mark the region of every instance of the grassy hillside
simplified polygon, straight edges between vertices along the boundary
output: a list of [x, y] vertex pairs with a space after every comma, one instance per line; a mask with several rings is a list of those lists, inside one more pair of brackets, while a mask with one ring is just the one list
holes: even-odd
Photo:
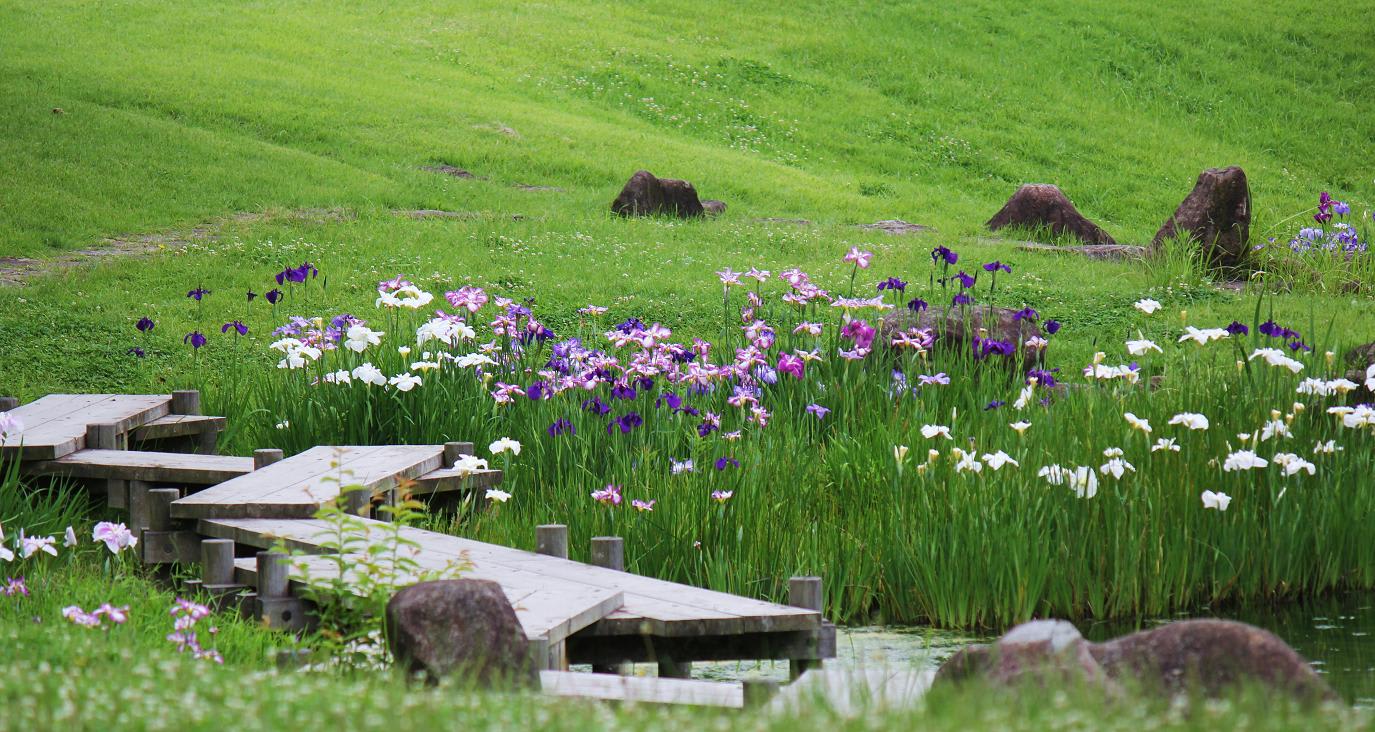
[[[1321, 187], [1367, 195], [1359, 151], [1375, 144], [1364, 110], [1375, 102], [1368, 80], [1375, 64], [1349, 18], [1313, 15], [1298, 3], [1237, 2], [1204, 11], [1191, 2], [1155, 2], [1149, 12], [1123, 12], [1069, 0], [1031, 5], [977, 0], [953, 12], [935, 2], [854, 7], [823, 3], [602, 3], [273, 3], [11, 3], [0, 9], [0, 79], [7, 97], [0, 109], [0, 254], [39, 255], [86, 245], [104, 235], [179, 226], [233, 211], [316, 206], [502, 209], [577, 218], [599, 216], [620, 183], [638, 166], [693, 180], [704, 194], [730, 202], [733, 217], [789, 215], [845, 223], [897, 216], [956, 232], [977, 228], [1021, 181], [1053, 181], [1122, 240], [1149, 238], [1204, 167], [1238, 163], [1250, 172], [1262, 228], [1302, 208]], [[438, 160], [469, 168], [489, 180], [457, 183], [415, 168]], [[512, 182], [562, 186], [564, 195], [529, 195], [508, 188]]]

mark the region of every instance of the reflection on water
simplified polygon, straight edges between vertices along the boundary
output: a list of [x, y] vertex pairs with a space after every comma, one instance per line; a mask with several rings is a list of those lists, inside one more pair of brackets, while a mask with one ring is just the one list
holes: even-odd
[[[1320, 672], [1343, 697], [1363, 707], [1375, 707], [1375, 593], [1360, 593], [1339, 597], [1332, 597], [1291, 604], [1235, 608], [1223, 613], [1184, 615], [1172, 619], [1191, 617], [1215, 617], [1239, 620], [1270, 630], [1290, 644]], [[858, 627], [839, 629], [836, 664], [846, 667], [901, 666], [933, 669], [966, 644], [993, 640], [989, 637], [915, 627]], [[753, 663], [694, 663], [694, 677], [721, 680], [733, 680], [748, 677], [788, 678], [787, 662]], [[1080, 629], [1089, 640], [1101, 641], [1163, 623], [1171, 619], [1139, 623], [1079, 623]]]

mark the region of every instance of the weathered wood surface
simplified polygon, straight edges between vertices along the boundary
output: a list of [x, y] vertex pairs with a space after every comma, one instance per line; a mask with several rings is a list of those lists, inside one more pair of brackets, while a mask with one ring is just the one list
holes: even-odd
[[[588, 626], [623, 604], [624, 600], [621, 593], [574, 583], [563, 582], [533, 573], [518, 573], [474, 567], [461, 573], [462, 578], [497, 580], [511, 605], [527, 636], [532, 639], [545, 638], [551, 643], [561, 642], [569, 635]], [[294, 558], [290, 571], [292, 581], [299, 584], [310, 577], [338, 577], [339, 566], [321, 555]], [[445, 570], [453, 557], [419, 554], [414, 557], [421, 572]], [[352, 585], [357, 585], [356, 579], [366, 568], [364, 555], [346, 555], [347, 568], [343, 578]], [[253, 560], [240, 559], [235, 561], [238, 581], [247, 583], [257, 581], [257, 567]], [[398, 587], [413, 583], [419, 578], [403, 574], [396, 579]], [[217, 520], [201, 521], [203, 527]]]
[[219, 416], [170, 414], [133, 429], [130, 437], [135, 441], [154, 440], [193, 435], [199, 435], [207, 431], [222, 431], [227, 423], [227, 418]]
[[24, 430], [20, 434], [0, 441], [0, 457], [12, 459], [21, 457], [25, 460], [51, 460], [76, 452], [86, 446], [87, 426], [95, 424], [114, 424], [117, 435], [124, 436], [132, 429], [169, 414], [171, 395], [56, 394], [49, 395], [10, 411], [23, 422]]
[[366, 446], [336, 447], [320, 446], [182, 499], [173, 504], [172, 510], [174, 518], [309, 518], [322, 506], [335, 500], [343, 487], [359, 485], [369, 496], [388, 491], [402, 478], [412, 479], [438, 469], [442, 460], [443, 446]]
[[129, 480], [135, 480], [153, 483], [175, 483], [193, 485], [216, 485], [253, 472], [253, 458], [214, 455], [116, 450], [92, 450], [88, 449], [69, 454], [56, 459], [26, 463], [24, 469], [27, 474], [75, 478]]
[[649, 677], [622, 676], [611, 674], [583, 673], [556, 671], [540, 671], [540, 680], [543, 693], [555, 696], [594, 699], [612, 701], [664, 704], [678, 704], [741, 709], [744, 704], [744, 695], [741, 683]]
[[440, 468], [416, 478], [410, 492], [416, 496], [430, 495], [439, 493], [483, 490], [501, 485], [503, 477], [501, 470], [471, 470], [451, 468]]
[[[821, 613], [727, 594], [419, 529], [402, 528], [401, 535], [419, 544], [425, 561], [442, 563], [465, 556], [475, 568], [464, 576], [479, 576], [515, 587], [528, 580], [538, 583], [580, 586], [622, 593], [625, 604], [590, 627], [587, 632], [598, 635], [629, 635], [686, 636], [821, 630]], [[202, 520], [198, 530], [211, 537], [232, 539], [252, 546], [267, 547], [280, 537], [291, 548], [318, 552], [328, 525], [314, 520]], [[369, 521], [368, 526], [381, 527], [386, 524]]]

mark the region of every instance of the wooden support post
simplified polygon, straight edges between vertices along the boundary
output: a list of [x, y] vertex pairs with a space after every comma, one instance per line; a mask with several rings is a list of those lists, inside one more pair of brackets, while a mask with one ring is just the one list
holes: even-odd
[[289, 596], [289, 564], [287, 556], [281, 553], [264, 551], [259, 551], [256, 556], [257, 580], [257, 594], [260, 599], [275, 599]]
[[692, 663], [689, 661], [680, 662], [665, 658], [660, 658], [657, 663], [658, 667], [658, 676], [662, 678], [672, 678], [689, 679], [692, 675]]
[[[789, 604], [796, 607], [822, 612], [824, 605], [823, 583], [822, 578], [814, 576], [789, 578]], [[808, 670], [821, 667], [821, 660], [805, 659], [794, 659], [789, 662], [791, 680], [795, 680]]]
[[594, 537], [591, 541], [590, 564], [618, 571], [624, 571], [624, 543], [622, 537]]
[[147, 483], [136, 480], [130, 480], [126, 482], [127, 490], [126, 504], [128, 513], [128, 528], [136, 534], [149, 527], [150, 517], [149, 494], [153, 488]]
[[99, 449], [114, 450], [125, 449], [120, 445], [121, 437], [117, 423], [98, 423], [88, 425], [85, 446], [89, 449]]
[[[619, 571], [624, 571], [624, 543], [622, 537], [595, 537], [591, 540], [590, 563], [597, 566]], [[633, 664], [627, 663], [618, 663], [614, 664], [594, 664], [592, 669], [594, 673], [629, 675], [633, 669]]]
[[256, 449], [253, 455], [254, 465], [254, 469], [257, 470], [284, 459], [284, 453], [282, 449], [268, 448], [264, 449]]
[[8, 396], [0, 396], [0, 411], [8, 411], [17, 408], [19, 405], [19, 401], [16, 397]]
[[284, 554], [272, 552], [258, 552], [257, 557], [257, 591], [255, 599], [256, 618], [272, 629], [292, 631], [303, 630], [307, 624], [305, 605], [300, 599], [291, 597], [289, 593], [289, 558]]
[[172, 502], [177, 500], [181, 497], [180, 490], [175, 488], [148, 489], [146, 500], [146, 529], [156, 531], [169, 531], [172, 527], [172, 521], [170, 515], [170, 507]]
[[365, 518], [371, 517], [371, 491], [361, 486], [355, 486], [343, 494], [346, 513]]
[[208, 589], [212, 588], [229, 586], [234, 584], [234, 555], [235, 541], [227, 539], [205, 539], [201, 543], [202, 566], [201, 576], [202, 586]]
[[172, 398], [170, 408], [171, 414], [186, 415], [201, 415], [200, 392], [196, 390], [172, 391]]
[[444, 445], [443, 462], [444, 466], [452, 468], [461, 457], [474, 454], [474, 445], [470, 442], [446, 442]]
[[536, 553], [564, 559], [568, 559], [568, 529], [566, 525], [553, 524], [536, 526]]
[[779, 683], [771, 679], [746, 679], [742, 681], [743, 700], [745, 709], [753, 709], [761, 707], [770, 701], [779, 692]]
[[127, 510], [129, 506], [129, 494], [128, 481], [119, 479], [107, 479], [105, 482], [106, 487], [107, 507], [112, 509]]
[[528, 650], [530, 658], [530, 663], [537, 679], [539, 671], [547, 670], [551, 670], [550, 661], [550, 645], [546, 636], [528, 640]]

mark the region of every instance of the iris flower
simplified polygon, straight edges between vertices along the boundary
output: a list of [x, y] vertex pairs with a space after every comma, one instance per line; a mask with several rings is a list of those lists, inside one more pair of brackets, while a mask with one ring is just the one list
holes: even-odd
[[671, 474], [676, 475], [686, 473], [695, 472], [695, 468], [694, 461], [690, 458], [681, 461], [670, 459], [671, 465]]
[[898, 292], [904, 292], [908, 283], [896, 277], [890, 277], [876, 285], [878, 291], [891, 290]]
[[497, 489], [488, 489], [485, 493], [485, 497], [489, 500], [501, 503], [505, 503], [510, 499], [511, 495], [509, 492]]
[[1047, 334], [1053, 335], [1060, 330], [1062, 323], [1052, 319], [1045, 322], [1044, 326]]
[[843, 256], [843, 261], [853, 264], [860, 269], [867, 269], [873, 256], [872, 252], [861, 250], [857, 247], [853, 247]]
[[206, 344], [207, 340], [203, 334], [198, 331], [194, 331], [184, 336], [183, 343], [189, 343], [194, 349], [198, 349]]
[[984, 270], [991, 273], [996, 273], [999, 269], [1010, 274], [1012, 270], [1010, 266], [999, 261], [994, 261], [983, 265]]
[[1205, 415], [1194, 413], [1185, 412], [1176, 414], [1169, 420], [1169, 424], [1174, 425], [1181, 425], [1191, 430], [1196, 430], [1200, 431], [1209, 429], [1210, 424], [1208, 419]]
[[733, 491], [717, 490], [711, 493], [711, 499], [718, 503], [726, 503], [733, 495]]
[[125, 548], [132, 548], [136, 546], [139, 538], [122, 523], [106, 522], [100, 522], [95, 525], [92, 534], [93, 541], [104, 543], [112, 554], [117, 554]]
[[489, 444], [489, 452], [494, 455], [509, 451], [514, 455], [519, 455], [521, 451], [521, 443], [508, 437], [503, 437]]
[[739, 467], [740, 463], [737, 459], [727, 456], [723, 456], [715, 461], [714, 466], [716, 470], [721, 471], [725, 470], [728, 467]]
[[205, 295], [211, 294], [211, 291], [200, 287], [187, 292], [187, 297], [200, 302]]
[[400, 374], [389, 379], [388, 383], [402, 392], [408, 392], [418, 386], [422, 385], [422, 378], [408, 372]]
[[949, 426], [939, 425], [928, 425], [923, 426], [921, 429], [922, 436], [927, 439], [933, 439], [937, 437], [942, 437], [946, 439], [952, 439]]
[[639, 512], [648, 512], [653, 511], [657, 498], [646, 502], [646, 501], [636, 499], [631, 501], [631, 506]]
[[603, 489], [591, 492], [591, 497], [596, 501], [604, 505], [613, 507], [618, 506], [622, 503], [622, 495], [620, 486], [608, 484]]
[[274, 305], [283, 299], [284, 293], [277, 289], [273, 289], [264, 294], [265, 299], [271, 304]]
[[144, 333], [151, 332], [155, 327], [154, 321], [145, 316], [140, 319], [135, 326], [137, 330]]
[[556, 420], [546, 428], [546, 432], [552, 437], [567, 434], [572, 435], [576, 434], [575, 426], [566, 418], [561, 418]]
[[929, 306], [927, 302], [919, 298], [915, 298], [907, 303], [906, 307], [913, 312], [918, 313], [928, 309]]
[[1205, 509], [1214, 509], [1220, 511], [1226, 511], [1232, 499], [1231, 497], [1224, 493], [1205, 490], [1201, 495], [1202, 502]]
[[813, 403], [808, 405], [805, 409], [805, 413], [813, 415], [819, 420], [823, 420], [831, 411], [830, 409], [818, 404]]
[[1148, 315], [1152, 314], [1161, 308], [1161, 303], [1153, 299], [1145, 298], [1134, 303], [1134, 308]]
[[958, 255], [948, 248], [942, 245], [933, 249], [931, 254], [933, 263], [939, 263], [942, 261], [949, 265], [957, 264], [958, 259]]
[[241, 320], [235, 320], [234, 321], [228, 322], [222, 325], [221, 330], [222, 334], [228, 333], [231, 329], [236, 331], [241, 336], [247, 335], [249, 329]]
[[1259, 457], [1252, 451], [1242, 450], [1230, 454], [1225, 460], [1223, 468], [1225, 472], [1263, 468], [1268, 465], [1268, 461]]

